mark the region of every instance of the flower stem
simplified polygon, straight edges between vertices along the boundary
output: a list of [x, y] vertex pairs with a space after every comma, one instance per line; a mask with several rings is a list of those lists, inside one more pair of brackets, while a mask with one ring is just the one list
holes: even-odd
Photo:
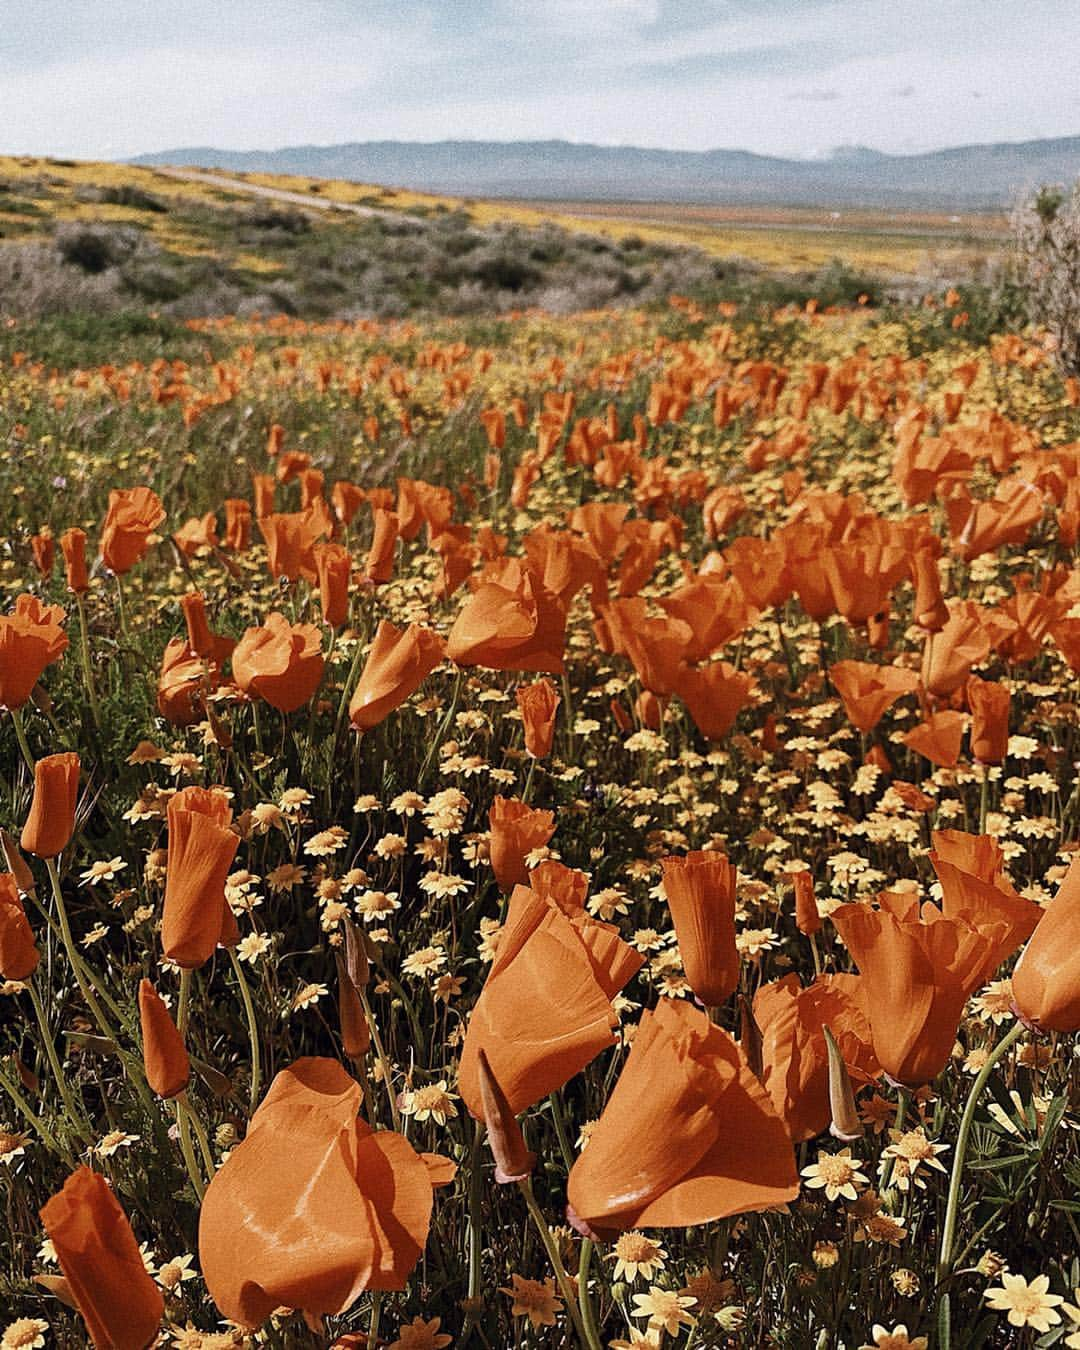
[[586, 1336], [579, 1309], [577, 1297], [560, 1257], [557, 1245], [535, 1198], [530, 1178], [526, 1177], [517, 1183], [518, 1187], [525, 1199], [528, 1210], [553, 1267], [565, 1306], [573, 1322], [580, 1344], [592, 1347]]
[[81, 593], [76, 592], [75, 597], [80, 619], [80, 651], [84, 680], [93, 721], [95, 728], [100, 731], [101, 726], [100, 713], [92, 671], [88, 629], [88, 622], [84, 598]]
[[578, 1280], [578, 1298], [581, 1318], [589, 1350], [601, 1350], [601, 1343], [594, 1310], [588, 1288], [589, 1273], [594, 1247], [593, 1241], [585, 1237], [582, 1242], [579, 1261]]
[[88, 1143], [92, 1138], [82, 1110], [73, 1098], [69, 1084], [58, 1058], [53, 1037], [49, 1027], [45, 1009], [34, 979], [27, 981], [27, 986], [41, 1033], [45, 1051], [60, 1094], [73, 1126]]
[[25, 763], [33, 780], [35, 770], [35, 761], [26, 737], [21, 708], [12, 708], [11, 713], [17, 740]]
[[365, 989], [358, 990], [377, 1056], [388, 1097], [390, 1112], [394, 1130], [400, 1129], [400, 1118], [391, 1075], [391, 1067], [384, 1048], [380, 1034], [369, 1003]]
[[205, 1192], [205, 1185], [202, 1179], [194, 1153], [190, 1133], [188, 1116], [181, 1097], [173, 1098], [180, 1145], [186, 1168], [200, 1206]]
[[248, 984], [244, 975], [241, 963], [233, 950], [229, 948], [229, 955], [237, 982], [245, 1012], [249, 1036], [251, 1060], [251, 1079], [249, 1097], [249, 1114], [253, 1114], [257, 1106], [261, 1087], [261, 1054], [258, 1023]]

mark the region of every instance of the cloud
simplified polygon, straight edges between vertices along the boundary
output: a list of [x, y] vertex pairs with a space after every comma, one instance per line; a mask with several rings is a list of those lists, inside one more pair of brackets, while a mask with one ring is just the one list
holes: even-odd
[[835, 101], [841, 97], [840, 92], [835, 89], [808, 89], [795, 91], [787, 95], [788, 101], [800, 101], [818, 103]]

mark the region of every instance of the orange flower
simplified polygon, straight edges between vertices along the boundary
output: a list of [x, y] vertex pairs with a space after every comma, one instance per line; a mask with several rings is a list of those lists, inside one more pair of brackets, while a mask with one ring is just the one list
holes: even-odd
[[692, 663], [703, 661], [742, 633], [758, 617], [758, 611], [747, 604], [745, 593], [737, 580], [712, 573], [704, 573], [659, 600], [660, 607], [672, 617], [686, 622], [691, 627], [692, 637], [686, 648], [684, 659]]
[[310, 624], [291, 625], [283, 613], [271, 612], [262, 627], [248, 628], [234, 650], [232, 661], [233, 674], [238, 686], [252, 697], [259, 697], [283, 713], [291, 712], [308, 702], [314, 694], [322, 678], [324, 664], [319, 629]]
[[43, 605], [36, 597], [24, 594], [16, 599], [15, 608], [12, 614], [0, 617], [0, 706], [10, 710], [20, 708], [26, 703], [35, 685], [47, 666], [58, 659], [68, 647], [68, 638], [60, 626], [66, 616], [59, 606]]
[[189, 725], [205, 716], [205, 695], [219, 683], [220, 668], [236, 646], [234, 640], [211, 634], [212, 654], [209, 660], [193, 651], [185, 638], [175, 637], [168, 642], [164, 651], [157, 689], [157, 706], [160, 714], [176, 727]]
[[394, 557], [398, 534], [398, 516], [392, 511], [380, 508], [373, 512], [373, 539], [365, 564], [364, 571], [368, 580], [376, 584], [384, 584], [390, 581], [393, 575]]
[[601, 608], [597, 628], [603, 649], [629, 657], [644, 687], [661, 699], [673, 693], [684, 672], [685, 653], [693, 640], [693, 631], [689, 623], [675, 617], [649, 618], [645, 598], [637, 597], [630, 599], [621, 599]]
[[532, 809], [519, 799], [507, 799], [497, 794], [490, 809], [490, 860], [498, 885], [504, 892], [528, 883], [528, 870], [525, 859], [530, 852], [545, 845], [550, 839], [555, 829], [554, 817], [551, 811]]
[[861, 732], [869, 732], [877, 725], [884, 713], [899, 697], [916, 689], [919, 681], [915, 672], [892, 666], [849, 660], [836, 663], [829, 670], [829, 676], [842, 699], [849, 720]]
[[30, 978], [38, 964], [39, 956], [34, 935], [24, 910], [15, 878], [10, 872], [0, 873], [0, 974], [4, 979], [21, 981]]
[[244, 552], [250, 547], [251, 537], [252, 513], [250, 504], [242, 498], [225, 499], [225, 521], [224, 546], [231, 551]]
[[88, 579], [86, 561], [86, 547], [87, 537], [84, 530], [74, 527], [63, 532], [60, 538], [60, 545], [65, 564], [67, 586], [73, 593], [80, 594], [88, 590]]
[[285, 578], [293, 582], [302, 577], [310, 583], [316, 583], [317, 577], [314, 549], [318, 540], [328, 533], [326, 523], [316, 510], [310, 509], [296, 513], [271, 514], [257, 517], [258, 526], [267, 546], [269, 571], [274, 579]]
[[314, 555], [318, 580], [323, 621], [329, 627], [339, 627], [347, 620], [349, 609], [349, 585], [351, 577], [352, 560], [348, 552], [338, 544], [323, 543], [315, 546]]
[[796, 924], [800, 932], [810, 937], [821, 929], [822, 921], [815, 897], [812, 874], [808, 871], [798, 871], [792, 877], [795, 901]]
[[239, 844], [239, 837], [229, 829], [233, 813], [223, 792], [191, 786], [175, 794], [167, 804], [168, 860], [161, 933], [164, 954], [182, 968], [195, 969], [206, 963], [219, 943], [230, 943], [236, 930], [235, 919], [225, 899], [224, 887]]
[[31, 546], [35, 564], [39, 573], [43, 578], [47, 578], [51, 575], [55, 558], [55, 542], [51, 533], [35, 533], [31, 538]]
[[989, 653], [991, 644], [985, 619], [978, 605], [972, 601], [953, 600], [949, 606], [949, 620], [939, 632], [928, 634], [924, 648], [922, 668], [922, 680], [927, 692], [944, 699], [966, 682], [973, 665], [983, 662]]
[[83, 1165], [69, 1176], [62, 1189], [41, 1208], [40, 1217], [77, 1307], [98, 1350], [143, 1350], [155, 1340], [164, 1308], [163, 1295], [145, 1268], [139, 1247], [126, 1216], [106, 1179]]
[[189, 592], [181, 597], [180, 603], [187, 631], [187, 645], [190, 650], [201, 658], [212, 658], [214, 651], [214, 636], [210, 629], [206, 611], [205, 596], [199, 592]]
[[949, 620], [949, 611], [943, 600], [940, 576], [936, 557], [930, 549], [918, 549], [911, 560], [915, 590], [913, 605], [913, 620], [920, 627], [930, 632], [940, 631]]
[[1033, 484], [1020, 479], [999, 481], [992, 499], [985, 501], [973, 501], [966, 488], [962, 487], [944, 501], [953, 554], [967, 561], [1007, 544], [1023, 544], [1034, 525], [1040, 520], [1043, 512], [1042, 494]]
[[147, 1080], [152, 1090], [163, 1099], [175, 1097], [186, 1089], [190, 1076], [189, 1057], [181, 1037], [165, 1005], [149, 980], [144, 979], [140, 982], [138, 995], [144, 1064]]
[[350, 721], [356, 730], [365, 731], [379, 724], [387, 715], [413, 694], [444, 657], [445, 644], [442, 638], [432, 631], [413, 624], [402, 631], [386, 620], [380, 620], [365, 665], [349, 704]]
[[703, 1014], [681, 1000], [662, 1000], [659, 1006], [642, 1014], [627, 1062], [588, 1143], [571, 1170], [568, 1185], [568, 1218], [598, 1232], [695, 1225], [788, 1202], [797, 1197], [799, 1186], [788, 1132], [733, 1040]]
[[220, 1313], [245, 1328], [257, 1327], [279, 1306], [301, 1309], [309, 1318], [346, 1312], [363, 1290], [401, 1290], [426, 1244], [433, 1200], [432, 1183], [426, 1163], [400, 1133], [372, 1130], [359, 1116], [361, 1088], [335, 1060], [304, 1057], [278, 1074], [250, 1123], [246, 1136], [232, 1151], [207, 1188], [200, 1215], [198, 1256], [207, 1287]]
[[836, 1040], [855, 1089], [879, 1076], [880, 1068], [871, 1049], [871, 1029], [863, 1008], [864, 993], [859, 977], [848, 974], [823, 975], [803, 989], [797, 975], [792, 974], [760, 987], [753, 1000], [754, 1019], [762, 1035], [763, 1084], [795, 1143], [817, 1136], [828, 1127], [831, 1113], [828, 1086], [828, 1060], [823, 1028], [828, 1026]]
[[440, 533], [449, 525], [453, 514], [453, 499], [449, 488], [435, 486], [422, 480], [397, 478], [398, 495], [396, 511], [399, 518], [399, 529], [401, 538], [407, 541], [414, 540], [424, 524], [428, 526], [429, 536]]
[[40, 858], [52, 858], [61, 853], [72, 837], [79, 782], [80, 762], [77, 753], [67, 752], [48, 756], [35, 762], [34, 792], [29, 813], [23, 828], [20, 841], [22, 849]]
[[201, 517], [193, 517], [184, 523], [172, 536], [174, 544], [186, 558], [194, 558], [203, 547], [216, 548], [218, 543], [215, 513], [210, 512]]
[[117, 575], [125, 574], [144, 557], [150, 534], [166, 517], [160, 498], [151, 490], [142, 486], [131, 489], [110, 491], [108, 512], [102, 528], [101, 547], [102, 557], [107, 567]]
[[749, 676], [723, 661], [715, 661], [701, 667], [684, 667], [677, 675], [674, 688], [678, 696], [682, 699], [699, 731], [709, 741], [719, 741], [729, 732], [741, 710], [750, 703], [752, 682]]
[[1001, 764], [1006, 756], [1009, 737], [1009, 721], [1010, 693], [1003, 685], [970, 676], [965, 687], [966, 700], [973, 717], [970, 735], [971, 754], [973, 759], [984, 764]]
[[1074, 856], [1061, 887], [1043, 915], [1014, 969], [1012, 976], [1013, 1008], [1024, 1022], [1042, 1032], [1056, 1031], [1070, 1033], [1080, 1030], [1080, 947], [1077, 943], [1077, 933], [1080, 928], [1080, 858]]
[[886, 892], [879, 897], [879, 909], [865, 903], [843, 904], [830, 916], [862, 973], [875, 1056], [893, 1081], [914, 1089], [932, 1081], [948, 1063], [966, 1000], [982, 982], [983, 972], [999, 950], [1009, 928], [1005, 920], [980, 929], [965, 912], [962, 917], [950, 918], [930, 902], [921, 907], [916, 897]]
[[520, 686], [516, 689], [516, 699], [523, 723], [526, 751], [535, 758], [542, 759], [551, 753], [557, 712], [561, 700], [552, 683], [545, 677], [532, 684]]
[[681, 857], [666, 857], [661, 860], [664, 890], [672, 917], [687, 979], [698, 998], [708, 1007], [718, 1007], [724, 1003], [738, 985], [739, 959], [735, 944], [735, 913], [737, 870], [722, 853], [696, 851]]
[[[614, 1041], [613, 1030], [619, 1022], [610, 1000], [641, 965], [643, 959], [619, 939], [616, 929], [586, 916], [577, 893], [552, 885], [546, 895], [520, 885], [513, 890], [493, 965], [469, 1020], [459, 1068], [460, 1095], [475, 1118], [482, 1118], [483, 1110], [478, 1073], [478, 1054], [481, 1049], [515, 1116], [565, 1083]], [[560, 878], [571, 869], [562, 869], [553, 876]]]
[[511, 560], [482, 578], [476, 590], [462, 608], [448, 638], [447, 652], [451, 660], [462, 666], [477, 665], [490, 669], [562, 673], [566, 615], [562, 606], [519, 561]]
[[940, 767], [953, 767], [957, 764], [960, 753], [965, 719], [962, 713], [951, 710], [944, 710], [929, 715], [926, 720], [903, 735], [904, 744]]
[[252, 478], [254, 501], [254, 514], [257, 521], [274, 514], [276, 484], [273, 475], [253, 474]]

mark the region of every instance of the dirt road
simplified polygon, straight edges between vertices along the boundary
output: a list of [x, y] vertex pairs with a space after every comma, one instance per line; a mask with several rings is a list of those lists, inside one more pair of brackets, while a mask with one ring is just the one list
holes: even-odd
[[276, 188], [254, 183], [222, 173], [185, 168], [158, 166], [155, 171], [172, 178], [198, 182], [224, 190], [244, 193], [309, 209], [338, 212], [368, 217], [390, 217], [395, 220], [421, 223], [420, 217], [399, 211], [325, 199], [317, 195]]

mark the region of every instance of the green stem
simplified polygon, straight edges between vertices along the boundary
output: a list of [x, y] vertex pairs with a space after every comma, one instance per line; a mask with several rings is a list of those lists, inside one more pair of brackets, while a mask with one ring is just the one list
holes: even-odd
[[213, 1178], [216, 1170], [213, 1156], [205, 1129], [197, 1111], [192, 1104], [186, 1091], [178, 1095], [185, 1114], [195, 1135], [208, 1177]]
[[470, 1150], [468, 1190], [468, 1287], [466, 1305], [467, 1309], [462, 1341], [478, 1320], [481, 1296], [482, 1227], [480, 1215], [482, 1175], [480, 1165], [480, 1151], [484, 1128], [480, 1122], [476, 1121]]
[[385, 1088], [387, 1092], [390, 1111], [394, 1131], [400, 1129], [400, 1117], [392, 1080], [391, 1067], [383, 1045], [381, 1037], [369, 1003], [365, 989], [359, 989], [359, 993], [381, 1070]]
[[378, 1343], [378, 1331], [381, 1308], [381, 1292], [377, 1290], [372, 1292], [371, 1315], [367, 1344], [368, 1350], [374, 1350]]
[[180, 1145], [186, 1168], [200, 1206], [205, 1192], [205, 1185], [200, 1174], [191, 1141], [188, 1116], [181, 1097], [172, 1099], [177, 1122]]
[[531, 1179], [527, 1177], [517, 1183], [518, 1187], [525, 1199], [528, 1210], [554, 1270], [565, 1306], [573, 1322], [580, 1344], [586, 1347], [591, 1343], [587, 1340], [578, 1305], [577, 1297], [562, 1262], [557, 1246], [533, 1193]]
[[[898, 1133], [902, 1133], [909, 1105], [911, 1101], [911, 1094], [904, 1087], [898, 1087], [898, 1100], [894, 1128]], [[886, 1164], [881, 1177], [881, 1190], [882, 1196], [889, 1189], [895, 1165], [895, 1158], [891, 1156], [886, 1159]]]
[[88, 1143], [93, 1136], [88, 1128], [83, 1111], [73, 1098], [69, 1084], [58, 1058], [53, 1037], [49, 1027], [45, 1009], [34, 979], [30, 979], [26, 986], [29, 992], [41, 1033], [46, 1054], [60, 1094], [73, 1126]]
[[450, 728], [458, 707], [464, 676], [463, 670], [459, 668], [457, 673], [450, 705], [439, 728], [437, 735], [430, 746], [417, 779], [418, 786], [422, 784], [430, 767]]
[[74, 1162], [74, 1158], [70, 1150], [59, 1142], [44, 1121], [35, 1113], [21, 1093], [4, 1072], [0, 1071], [0, 1084], [8, 1094], [17, 1108], [32, 1128], [41, 1138], [47, 1147]]
[[985, 834], [989, 802], [989, 766], [984, 764], [980, 795], [979, 835]]
[[588, 1287], [589, 1274], [594, 1245], [590, 1239], [584, 1238], [581, 1245], [578, 1275], [578, 1295], [579, 1307], [587, 1344], [590, 1350], [602, 1350], [598, 1326]]
[[258, 1104], [261, 1087], [261, 1051], [257, 1018], [250, 991], [240, 961], [233, 950], [229, 948], [229, 955], [237, 982], [245, 1012], [249, 1036], [251, 1060], [251, 1080], [249, 1098], [249, 1114], [253, 1114]]
[[564, 1162], [568, 1172], [572, 1168], [574, 1161], [574, 1156], [570, 1141], [561, 1101], [558, 1092], [554, 1091], [549, 1096], [556, 1133]]
[[92, 671], [88, 629], [88, 622], [84, 598], [81, 593], [76, 593], [75, 597], [80, 619], [80, 651], [84, 680], [93, 721], [95, 728], [100, 731], [101, 726], [100, 713]]
[[35, 761], [26, 737], [21, 708], [12, 708], [11, 713], [17, 740], [24, 760], [30, 773], [32, 781], [35, 773]]
[[177, 1029], [186, 1046], [187, 1035], [190, 1019], [190, 1000], [192, 977], [192, 970], [185, 969], [181, 971], [177, 1019]]
[[971, 1087], [960, 1124], [956, 1142], [936, 1273], [936, 1279], [939, 1292], [939, 1350], [950, 1350], [950, 1312], [948, 1294], [942, 1287], [952, 1274], [954, 1244], [959, 1216], [960, 1198], [966, 1155], [979, 1099], [986, 1084], [997, 1063], [1025, 1032], [1024, 1024], [1018, 1021], [1013, 1028], [995, 1045]]

